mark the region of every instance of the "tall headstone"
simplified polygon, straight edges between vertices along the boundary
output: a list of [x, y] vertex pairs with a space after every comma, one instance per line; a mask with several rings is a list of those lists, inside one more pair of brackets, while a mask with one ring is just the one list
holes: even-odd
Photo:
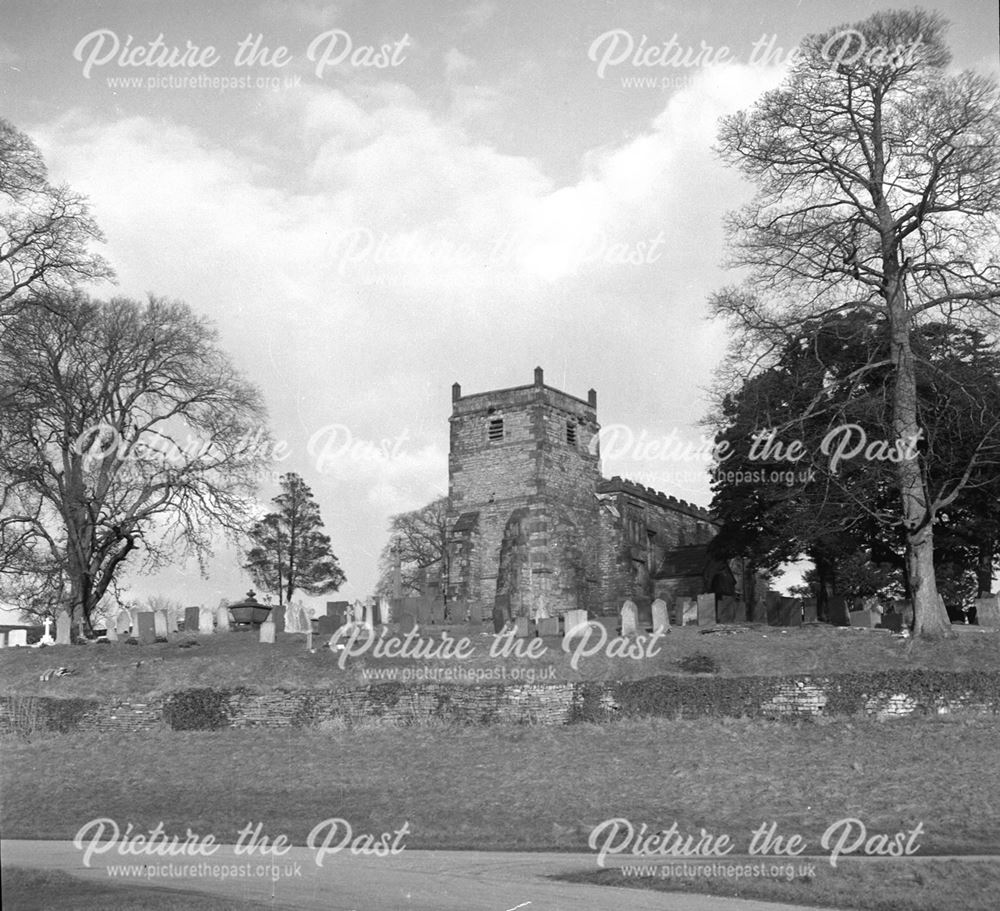
[[654, 633], [667, 630], [670, 626], [668, 606], [664, 600], [660, 599], [656, 599], [651, 606], [652, 627]]
[[808, 623], [817, 622], [818, 615], [817, 610], [817, 604], [816, 599], [811, 598], [803, 600], [803, 622]]
[[468, 608], [468, 621], [469, 631], [474, 634], [480, 632], [483, 626], [483, 619], [481, 606], [477, 603], [471, 603]]
[[501, 605], [498, 603], [494, 605], [492, 612], [493, 633], [500, 633], [506, 624], [506, 614]]
[[13, 629], [8, 632], [8, 647], [27, 647], [27, 629]]
[[432, 602], [427, 596], [421, 596], [416, 603], [416, 614], [418, 624], [423, 627], [429, 625], [432, 621]]
[[281, 633], [285, 631], [286, 625], [286, 608], [282, 605], [278, 605], [273, 608], [270, 615], [270, 621], [273, 624], [275, 633]]
[[214, 633], [214, 627], [215, 613], [211, 608], [201, 607], [199, 611], [198, 630], [203, 635], [209, 635]]
[[131, 616], [128, 610], [122, 609], [118, 612], [115, 624], [117, 632], [119, 636], [128, 636], [132, 629], [131, 622]]
[[765, 611], [765, 618], [768, 625], [773, 626], [779, 626], [783, 625], [781, 621], [781, 597], [777, 592], [769, 591], [766, 592], [764, 599]]
[[716, 595], [713, 593], [704, 593], [697, 596], [697, 604], [698, 626], [708, 626], [716, 624]]
[[786, 596], [780, 596], [778, 603], [778, 626], [786, 626], [801, 625], [801, 605], [797, 598]]
[[296, 623], [299, 633], [311, 634], [312, 630], [312, 622], [309, 614], [303, 605], [299, 604], [296, 609]]
[[179, 613], [176, 608], [172, 608], [167, 611], [167, 625], [168, 633], [175, 634], [179, 631]]
[[189, 633], [193, 632], [197, 632], [199, 628], [200, 610], [197, 606], [190, 606], [185, 608], [184, 620], [185, 628], [185, 632]]
[[111, 642], [117, 642], [119, 638], [117, 632], [115, 624], [109, 621], [106, 626], [106, 630], [105, 634], [108, 641]]
[[216, 627], [218, 632], [230, 632], [232, 624], [228, 606], [219, 606], [216, 610]]
[[275, 636], [276, 628], [274, 623], [270, 619], [260, 624], [259, 635], [259, 642], [267, 644], [273, 644], [275, 640]]
[[415, 614], [410, 609], [403, 609], [399, 618], [399, 626], [401, 634], [405, 636], [414, 630], [417, 625]]
[[564, 637], [571, 637], [582, 634], [586, 629], [588, 618], [587, 611], [579, 609], [565, 611], [564, 618]]
[[154, 632], [157, 639], [166, 639], [168, 631], [167, 624], [167, 614], [165, 610], [156, 610], [154, 613]]
[[138, 637], [141, 644], [151, 644], [155, 642], [156, 638], [154, 613], [150, 611], [143, 611], [138, 613], [137, 619]]
[[515, 636], [518, 638], [529, 638], [533, 636], [533, 632], [529, 618], [525, 616], [519, 616], [515, 618]]
[[629, 600], [622, 605], [620, 612], [621, 620], [621, 633], [622, 637], [635, 637], [638, 633], [638, 609], [636, 605], [633, 601]]
[[69, 613], [64, 610], [59, 612], [56, 619], [56, 637], [55, 644], [60, 645], [67, 645], [71, 644], [71, 619]]
[[694, 625], [698, 625], [698, 605], [696, 600], [692, 599], [683, 599], [680, 603], [681, 618], [683, 626]]
[[992, 595], [990, 596], [976, 599], [977, 622], [980, 627], [995, 629], [1000, 629], [1000, 595]]
[[849, 612], [849, 625], [853, 627], [873, 628], [875, 624], [872, 611], [866, 610], [859, 610]]

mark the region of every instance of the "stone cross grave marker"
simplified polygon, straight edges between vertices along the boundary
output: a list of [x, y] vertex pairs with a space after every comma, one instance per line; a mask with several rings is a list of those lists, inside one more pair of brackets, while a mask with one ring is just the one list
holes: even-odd
[[622, 605], [620, 612], [621, 620], [621, 637], [633, 637], [637, 635], [638, 631], [638, 611], [637, 607], [633, 601], [629, 600]]

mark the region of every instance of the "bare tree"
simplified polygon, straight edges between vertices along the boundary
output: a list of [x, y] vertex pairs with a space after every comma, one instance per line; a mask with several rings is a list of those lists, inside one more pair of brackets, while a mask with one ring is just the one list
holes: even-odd
[[237, 372], [217, 343], [216, 331], [185, 304], [152, 298], [145, 304], [122, 298], [100, 303], [76, 294], [48, 294], [10, 317], [0, 341], [0, 480], [1, 580], [23, 585], [26, 579], [49, 576], [50, 592], [66, 598], [76, 624], [89, 633], [93, 612], [126, 563], [138, 555], [147, 569], [155, 567], [180, 550], [204, 559], [220, 533], [237, 538], [248, 530], [256, 485], [266, 454], [261, 445], [266, 415], [260, 393]]
[[[720, 153], [758, 186], [755, 199], [729, 219], [734, 265], [749, 269], [747, 286], [721, 293], [714, 299], [715, 313], [728, 318], [743, 338], [743, 361], [757, 367], [767, 363], [770, 346], [809, 319], [853, 309], [886, 323], [890, 342], [892, 426], [896, 441], [915, 441], [923, 433], [916, 389], [920, 368], [910, 340], [915, 326], [928, 318], [995, 331], [1000, 285], [998, 206], [1000, 202], [1000, 108], [996, 81], [968, 72], [949, 74], [944, 21], [934, 13], [881, 12], [860, 23], [803, 39], [799, 57], [782, 87], [765, 94], [752, 109], [724, 118], [720, 130]], [[978, 464], [974, 454], [966, 473], [934, 494], [929, 493], [925, 466], [919, 456], [900, 459], [897, 472], [909, 581], [915, 605], [915, 633], [931, 636], [948, 632], [948, 616], [939, 602], [933, 566], [933, 527], [937, 513], [953, 501]]]
[[[379, 563], [380, 570], [377, 593], [386, 596], [392, 594], [395, 566], [399, 565], [402, 592], [421, 594], [425, 592], [429, 573], [437, 572], [442, 580], [448, 579], [448, 550], [447, 497], [441, 497], [420, 509], [395, 515], [390, 521], [390, 539], [383, 549]], [[442, 589], [446, 596], [447, 586], [443, 584]]]
[[90, 215], [85, 199], [64, 186], [54, 186], [48, 182], [46, 167], [39, 151], [30, 138], [0, 117], [0, 318], [10, 314], [28, 301], [30, 291], [65, 290], [83, 281], [112, 277], [111, 269], [101, 257], [91, 252], [89, 245], [104, 238]]

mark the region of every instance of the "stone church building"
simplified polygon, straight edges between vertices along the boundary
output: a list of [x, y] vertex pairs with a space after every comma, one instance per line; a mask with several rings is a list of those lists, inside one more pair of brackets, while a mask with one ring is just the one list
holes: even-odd
[[545, 384], [542, 368], [536, 368], [532, 385], [464, 395], [458, 382], [453, 385], [449, 464], [449, 568], [446, 582], [449, 600], [464, 600], [490, 610], [497, 603], [512, 616], [546, 617], [579, 607], [597, 614], [615, 614], [627, 598], [642, 606], [658, 596], [670, 603], [708, 591], [731, 595], [737, 584], [726, 563], [713, 563], [707, 548], [717, 529], [704, 509], [618, 477], [601, 478], [596, 391], [581, 399]]

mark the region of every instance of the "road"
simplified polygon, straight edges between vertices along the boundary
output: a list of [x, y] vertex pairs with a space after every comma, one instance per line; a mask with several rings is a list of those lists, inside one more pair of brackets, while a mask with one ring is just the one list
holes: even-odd
[[222, 846], [210, 857], [140, 858], [108, 854], [91, 856], [89, 868], [83, 865], [83, 852], [68, 841], [3, 840], [0, 845], [4, 864], [41, 869], [55, 869], [82, 878], [108, 880], [110, 864], [172, 863], [176, 867], [201, 863], [215, 868], [169, 876], [132, 875], [127, 881], [263, 901], [304, 911], [516, 911], [762, 911], [808, 911], [796, 906], [682, 893], [670, 893], [575, 884], [548, 879], [552, 874], [595, 869], [594, 854], [406, 850], [395, 856], [381, 858], [340, 854], [324, 858], [321, 868], [315, 861], [315, 851], [294, 846], [276, 862], [279, 881], [272, 883], [270, 873], [222, 877], [221, 868], [256, 867], [265, 860], [234, 855], [233, 846]]

